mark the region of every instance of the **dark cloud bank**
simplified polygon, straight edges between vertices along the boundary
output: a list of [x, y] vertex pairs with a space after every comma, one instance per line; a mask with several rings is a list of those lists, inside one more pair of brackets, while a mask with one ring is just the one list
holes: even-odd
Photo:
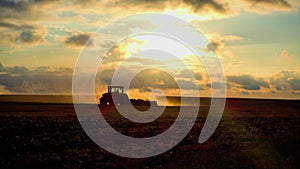
[[0, 63], [0, 85], [4, 86], [5, 92], [14, 93], [27, 93], [31, 94], [62, 93], [71, 93], [71, 88], [72, 76], [73, 70], [68, 68], [59, 68], [51, 69], [48, 67], [39, 67], [33, 70], [30, 70], [23, 66], [5, 67]]
[[[70, 94], [71, 92], [73, 69], [61, 67], [60, 68], [38, 67], [34, 69], [29, 69], [23, 66], [5, 67], [0, 62], [0, 85], [6, 91], [0, 91], [3, 93], [28, 93], [32, 94], [55, 93], [61, 94], [66, 93]], [[287, 92], [291, 94], [298, 95], [300, 91], [300, 74], [294, 71], [282, 71], [274, 76], [267, 78], [259, 78], [246, 74], [231, 76], [227, 76], [227, 85], [229, 89], [239, 89], [240, 93], [248, 94], [254, 91], [259, 91], [263, 90], [272, 93]], [[141, 92], [148, 92], [152, 89], [158, 88], [165, 89], [177, 89], [178, 87], [176, 83], [172, 77], [165, 73], [156, 70], [154, 71], [146, 71], [139, 74], [135, 77], [131, 84], [131, 88], [136, 89], [140, 89]], [[109, 84], [114, 71], [113, 69], [104, 69], [97, 76], [97, 85], [105, 85]], [[184, 89], [191, 89], [195, 88], [196, 83], [188, 81], [187, 79], [181, 78], [180, 83], [184, 85]], [[208, 83], [205, 85], [199, 85], [200, 90], [205, 90], [211, 87]], [[184, 77], [184, 70], [178, 74], [178, 77]], [[202, 75], [197, 78], [201, 81]], [[126, 79], [126, 71], [124, 71], [124, 76]], [[213, 85], [217, 87], [219, 85]]]

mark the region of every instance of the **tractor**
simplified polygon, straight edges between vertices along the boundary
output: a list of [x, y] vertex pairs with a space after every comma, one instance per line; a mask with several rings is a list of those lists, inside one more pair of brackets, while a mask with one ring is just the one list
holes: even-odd
[[121, 105], [129, 105], [130, 103], [130, 101], [128, 95], [124, 93], [124, 87], [122, 86], [113, 86], [109, 85], [108, 88], [108, 92], [101, 95], [103, 96], [100, 99], [100, 104], [101, 106], [106, 105], [120, 106]]

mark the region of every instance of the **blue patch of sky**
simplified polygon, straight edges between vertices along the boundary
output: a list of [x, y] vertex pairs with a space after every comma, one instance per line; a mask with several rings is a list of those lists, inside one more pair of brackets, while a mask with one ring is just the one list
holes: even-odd
[[242, 41], [237, 41], [233, 43], [240, 44], [248, 44], [271, 43], [299, 43], [300, 35], [300, 16], [299, 12], [283, 13], [275, 13], [263, 15], [252, 13], [240, 12], [242, 13], [238, 16], [222, 20], [205, 21], [197, 23], [199, 26], [199, 28], [208, 33], [219, 33], [223, 35], [235, 35], [243, 37], [245, 39]]

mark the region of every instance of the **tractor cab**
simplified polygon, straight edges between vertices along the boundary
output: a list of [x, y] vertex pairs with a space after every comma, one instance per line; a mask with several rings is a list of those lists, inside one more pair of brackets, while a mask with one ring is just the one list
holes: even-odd
[[102, 97], [100, 99], [100, 105], [112, 105], [117, 106], [122, 105], [126, 105], [130, 104], [130, 102], [129, 98], [125, 92], [124, 94], [124, 87], [122, 86], [112, 86], [110, 85], [109, 84], [107, 93], [102, 94]]
[[122, 86], [108, 86], [108, 93], [111, 93], [109, 94], [113, 93], [124, 94], [124, 87]]

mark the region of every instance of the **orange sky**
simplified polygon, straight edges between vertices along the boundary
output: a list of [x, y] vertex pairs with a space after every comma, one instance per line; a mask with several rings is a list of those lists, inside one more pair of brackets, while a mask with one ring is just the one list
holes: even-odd
[[[222, 63], [226, 77], [227, 91], [227, 97], [296, 98], [300, 98], [300, 32], [299, 0], [207, 0], [201, 1], [183, 0], [168, 1], [162, 0], [154, 1], [118, 0], [114, 1], [106, 0], [99, 1], [95, 0], [84, 1], [78, 0], [46, 0], [40, 1], [18, 0], [2, 0], [0, 5], [0, 94], [71, 94], [73, 70], [81, 50], [91, 36], [100, 28], [122, 17], [147, 12], [154, 12], [172, 15], [183, 19], [192, 24], [201, 31], [208, 41], [202, 47], [208, 52], [212, 47], [218, 55]], [[130, 38], [117, 46], [108, 53], [105, 62], [99, 67], [96, 82], [96, 93], [100, 94], [105, 90], [113, 71], [117, 67], [115, 55], [125, 58], [129, 58], [142, 51], [147, 44], [147, 37], [140, 37], [136, 38]], [[171, 84], [171, 80], [161, 73], [151, 72], [141, 72], [137, 82], [132, 82], [132, 89], [128, 92], [133, 97], [147, 98], [151, 89], [160, 88], [169, 95], [175, 95], [179, 93]], [[166, 55], [162, 56], [149, 56], [145, 54], [142, 60], [134, 60], [130, 62], [135, 66], [148, 64], [157, 65], [167, 65], [168, 70], [176, 69], [176, 75], [183, 75], [186, 70], [179, 68], [175, 62], [171, 64], [163, 61], [171, 58], [165, 59]], [[211, 90], [209, 78], [204, 68], [192, 66], [191, 70], [198, 79], [190, 84], [199, 86], [200, 95], [209, 96]], [[134, 29], [124, 30], [121, 25], [114, 30], [122, 35], [127, 31], [132, 34], [141, 29], [149, 29], [158, 25], [154, 20], [143, 23], [132, 23]], [[141, 83], [146, 79], [151, 78], [153, 83]], [[190, 54], [182, 54], [182, 60]], [[133, 70], [133, 65], [126, 71]], [[98, 46], [99, 50], [105, 47]], [[188, 80], [183, 77], [179, 77], [183, 80]]]

